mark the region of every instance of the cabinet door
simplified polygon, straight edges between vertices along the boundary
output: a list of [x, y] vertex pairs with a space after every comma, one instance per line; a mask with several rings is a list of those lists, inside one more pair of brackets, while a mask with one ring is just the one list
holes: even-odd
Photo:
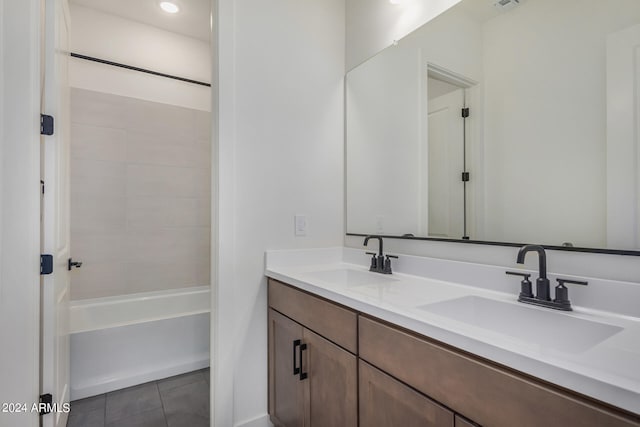
[[301, 340], [303, 333], [302, 326], [273, 310], [269, 309], [268, 317], [269, 331], [269, 349], [268, 353], [269, 375], [269, 412], [273, 423], [277, 426], [300, 427], [304, 426], [304, 382], [300, 380], [298, 375], [294, 375], [294, 365], [298, 366], [297, 349], [293, 347], [296, 340]]
[[455, 415], [455, 427], [480, 427], [479, 425], [472, 422], [458, 415]]
[[305, 427], [354, 427], [358, 426], [357, 401], [357, 358], [352, 354], [305, 328], [303, 341], [307, 346], [303, 353], [303, 371], [307, 373], [305, 392], [306, 401], [305, 416]]
[[360, 411], [360, 425], [370, 427], [454, 427], [454, 414], [450, 411], [372, 366], [360, 360], [359, 364], [360, 374], [360, 387], [359, 391]]

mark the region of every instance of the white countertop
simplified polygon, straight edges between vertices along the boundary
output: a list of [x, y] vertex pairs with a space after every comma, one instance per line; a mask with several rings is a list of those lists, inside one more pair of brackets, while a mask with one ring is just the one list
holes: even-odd
[[[519, 287], [517, 278], [512, 291], [508, 293], [461, 283], [461, 270], [471, 279], [483, 284], [488, 278], [479, 275], [504, 274], [504, 267], [490, 267], [471, 264], [400, 255], [411, 274], [394, 272], [391, 276], [368, 272], [368, 257], [363, 256], [364, 251], [347, 248], [290, 251], [268, 251], [266, 257], [266, 275], [275, 279], [434, 339], [621, 408], [640, 414], [640, 317], [575, 306], [574, 311], [566, 313], [516, 302]], [[516, 314], [504, 319], [506, 333], [452, 318], [445, 312], [447, 304], [436, 310], [425, 310], [425, 306], [464, 297], [476, 297], [506, 304], [501, 306]], [[578, 342], [558, 347], [552, 341], [532, 342], [531, 336], [554, 338], [554, 320], [559, 320], [558, 316], [570, 316], [578, 322], [586, 321], [584, 334], [597, 334], [597, 330], [605, 328], [617, 331], [593, 345], [583, 345]], [[525, 317], [517, 319], [520, 309], [538, 311], [538, 313], [524, 312], [546, 320], [545, 324], [528, 324]], [[619, 288], [627, 292], [620, 296], [626, 298], [640, 289], [640, 284], [624, 283]], [[456, 281], [441, 280], [447, 269], [455, 269], [451, 275]], [[347, 270], [354, 271], [347, 280], [341, 280]], [[438, 279], [429, 278], [429, 267], [435, 272]], [[421, 262], [428, 268], [420, 269]]]

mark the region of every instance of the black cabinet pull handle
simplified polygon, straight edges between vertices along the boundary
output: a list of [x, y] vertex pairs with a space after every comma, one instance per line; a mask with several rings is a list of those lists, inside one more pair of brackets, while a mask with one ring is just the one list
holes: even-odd
[[301, 340], [298, 339], [293, 341], [293, 375], [298, 375], [300, 372], [300, 367], [296, 366], [296, 360], [297, 362], [296, 354], [296, 350], [301, 344]]
[[307, 344], [301, 344], [299, 348], [299, 372], [300, 370], [299, 376], [299, 380], [301, 381], [307, 378], [308, 374], [302, 370], [302, 352], [306, 350], [307, 350]]

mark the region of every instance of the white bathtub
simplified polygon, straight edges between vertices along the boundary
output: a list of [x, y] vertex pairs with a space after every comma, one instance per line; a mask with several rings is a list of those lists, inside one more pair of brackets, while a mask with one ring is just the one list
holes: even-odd
[[73, 301], [70, 306], [71, 376], [71, 399], [75, 400], [166, 377], [203, 368], [209, 366], [209, 332], [210, 288], [206, 286], [182, 289]]

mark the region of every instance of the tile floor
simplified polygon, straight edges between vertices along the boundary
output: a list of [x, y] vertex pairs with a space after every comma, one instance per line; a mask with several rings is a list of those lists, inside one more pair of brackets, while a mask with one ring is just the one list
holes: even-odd
[[66, 427], [209, 427], [209, 368], [139, 385], [80, 400], [71, 401], [71, 413]]

